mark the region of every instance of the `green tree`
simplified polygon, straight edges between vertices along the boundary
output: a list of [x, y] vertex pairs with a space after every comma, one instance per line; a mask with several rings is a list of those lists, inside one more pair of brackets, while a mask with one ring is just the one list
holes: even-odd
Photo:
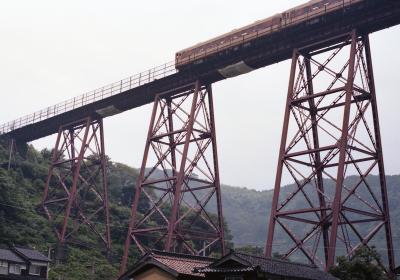
[[330, 269], [330, 273], [334, 276], [342, 280], [384, 280], [389, 279], [386, 274], [382, 267], [379, 265], [380, 261], [380, 256], [377, 252], [374, 247], [370, 248], [366, 247], [362, 247], [356, 251], [352, 259], [349, 260], [348, 258], [342, 256], [337, 258], [337, 265]]

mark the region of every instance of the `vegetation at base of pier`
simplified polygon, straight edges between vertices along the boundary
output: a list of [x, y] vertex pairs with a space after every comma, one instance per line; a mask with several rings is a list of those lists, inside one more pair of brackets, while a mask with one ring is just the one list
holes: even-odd
[[[54, 232], [39, 206], [42, 196], [51, 156], [51, 151], [47, 150], [38, 151], [30, 145], [19, 145], [18, 152], [12, 160], [12, 168], [8, 170], [9, 155], [7, 145], [0, 144], [0, 244], [7, 246], [13, 244], [33, 247], [46, 254], [50, 247], [53, 251], [56, 246], [56, 240]], [[130, 212], [130, 206], [134, 193], [137, 170], [126, 165], [108, 161], [108, 171], [111, 225], [111, 231], [113, 254], [107, 257], [98, 249], [87, 246], [71, 246], [68, 252], [68, 259], [62, 265], [51, 264], [50, 279], [111, 279], [117, 275], [123, 249]], [[266, 236], [266, 223], [269, 217], [272, 194], [272, 190], [259, 191], [222, 185], [222, 201], [225, 220], [229, 226], [227, 237], [231, 237], [236, 249], [247, 253], [262, 254]], [[400, 199], [400, 192], [396, 191], [400, 183], [400, 176], [387, 176], [387, 184], [392, 217], [400, 217], [400, 207], [395, 207]], [[376, 248], [379, 253], [384, 247], [384, 235], [379, 235], [375, 241]], [[393, 236], [396, 243], [400, 235], [400, 227], [393, 227]], [[379, 179], [375, 176], [370, 176], [371, 188], [378, 186]], [[339, 263], [346, 267], [359, 266], [359, 262], [347, 264], [339, 259]], [[277, 242], [284, 243], [289, 241], [284, 235], [278, 235]], [[293, 191], [293, 186], [287, 186], [281, 189], [285, 194]], [[95, 239], [89, 231], [87, 236], [79, 236], [83, 239]], [[139, 253], [133, 250], [132, 255], [138, 259]], [[400, 251], [395, 249], [397, 259]], [[354, 180], [350, 177], [345, 180]], [[131, 262], [136, 259], [132, 257]]]
[[351, 260], [343, 256], [337, 258], [337, 265], [330, 270], [330, 273], [334, 276], [342, 280], [389, 280], [384, 270], [377, 264], [381, 261], [380, 256], [377, 251], [373, 248], [361, 247], [355, 253]]

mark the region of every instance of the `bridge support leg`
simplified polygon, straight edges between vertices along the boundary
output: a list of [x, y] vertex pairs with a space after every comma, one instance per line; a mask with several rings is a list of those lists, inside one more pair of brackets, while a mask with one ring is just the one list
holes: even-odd
[[140, 173], [137, 180], [125, 250], [121, 266], [121, 273], [125, 272], [132, 240], [142, 254], [150, 249], [158, 249], [173, 252], [178, 252], [196, 255], [207, 255], [214, 251], [224, 253], [224, 233], [215, 129], [213, 101], [211, 86], [202, 86], [197, 82], [189, 90], [173, 94], [167, 93], [158, 95], [155, 99]]
[[[274, 251], [283, 254], [283, 258], [306, 258], [310, 262], [328, 271], [335, 263], [335, 257], [342, 255], [352, 257], [357, 249], [363, 246], [370, 248], [378, 240], [377, 235], [385, 236], [386, 247], [380, 253], [392, 272], [394, 268], [394, 259], [384, 167], [374, 80], [368, 36], [359, 36], [355, 31], [342, 39], [294, 50], [293, 56], [277, 172], [265, 253], [270, 257]], [[282, 189], [282, 178], [288, 183], [293, 183], [293, 187]], [[371, 174], [378, 174], [377, 180]]]
[[[12, 169], [11, 168], [11, 166], [13, 158], [14, 157], [15, 157], [16, 150], [16, 142], [14, 138], [10, 138], [9, 141], [9, 153], [8, 166], [8, 170]], [[14, 160], [16, 159], [14, 158]]]
[[60, 245], [64, 248], [67, 242], [84, 245], [92, 245], [83, 243], [77, 239], [80, 231], [92, 232], [91, 238], [95, 239], [93, 245], [100, 241], [109, 252], [111, 247], [109, 221], [108, 192], [106, 170], [106, 158], [104, 144], [104, 136], [102, 119], [88, 118], [75, 123], [64, 125], [59, 129], [55, 147], [53, 151], [52, 160], [49, 170], [42, 202], [42, 206], [57, 235]]

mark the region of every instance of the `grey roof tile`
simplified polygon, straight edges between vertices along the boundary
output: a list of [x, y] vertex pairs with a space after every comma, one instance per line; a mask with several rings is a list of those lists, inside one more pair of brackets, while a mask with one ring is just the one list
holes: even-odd
[[0, 249], [0, 260], [8, 261], [13, 262], [20, 263], [24, 263], [24, 260], [21, 258], [16, 254], [10, 250], [8, 249]]
[[240, 261], [244, 265], [241, 267], [220, 266], [221, 261], [219, 260], [208, 266], [197, 269], [200, 272], [206, 273], [219, 272], [226, 272], [253, 271], [260, 270], [263, 272], [273, 275], [277, 275], [287, 277], [294, 277], [299, 279], [320, 280], [338, 280], [335, 277], [317, 268], [316, 266], [279, 260], [269, 258], [261, 256], [251, 255], [232, 251], [232, 252], [221, 259], [221, 260], [226, 259], [233, 258]]
[[235, 255], [249, 262], [254, 266], [260, 266], [261, 270], [268, 273], [291, 277], [298, 277], [300, 276], [306, 279], [315, 280], [331, 280], [338, 279], [331, 275], [317, 268], [316, 266], [304, 264], [285, 261], [278, 260], [259, 256], [255, 256], [241, 253], [235, 253]]
[[30, 260], [39, 261], [48, 262], [51, 260], [44, 255], [40, 252], [36, 250], [26, 248], [14, 247], [14, 250], [18, 253]]

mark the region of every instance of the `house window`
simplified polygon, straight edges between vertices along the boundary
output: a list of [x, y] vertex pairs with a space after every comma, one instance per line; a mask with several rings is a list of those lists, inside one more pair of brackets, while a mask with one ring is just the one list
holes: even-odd
[[3, 275], [7, 275], [8, 273], [8, 262], [4, 261], [0, 261], [0, 274]]
[[21, 265], [17, 264], [10, 264], [9, 269], [9, 273], [12, 274], [21, 275]]
[[40, 275], [41, 270], [41, 266], [35, 265], [30, 265], [29, 268], [29, 274], [32, 275]]

